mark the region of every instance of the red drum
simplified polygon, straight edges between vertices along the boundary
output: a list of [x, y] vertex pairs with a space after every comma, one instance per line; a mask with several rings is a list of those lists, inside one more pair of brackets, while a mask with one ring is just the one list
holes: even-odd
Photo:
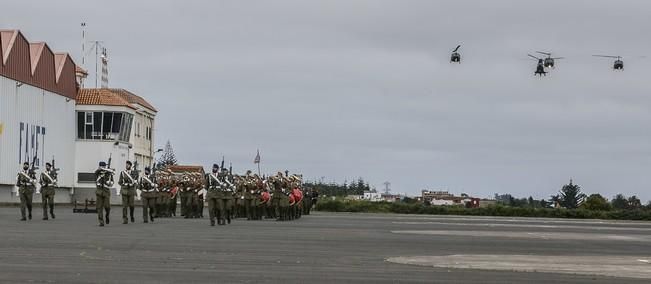
[[260, 197], [263, 202], [267, 202], [269, 201], [271, 197], [269, 192], [262, 192]]
[[295, 201], [297, 202], [301, 202], [303, 198], [303, 194], [301, 190], [297, 188], [294, 188], [292, 191], [292, 196], [293, 196]]

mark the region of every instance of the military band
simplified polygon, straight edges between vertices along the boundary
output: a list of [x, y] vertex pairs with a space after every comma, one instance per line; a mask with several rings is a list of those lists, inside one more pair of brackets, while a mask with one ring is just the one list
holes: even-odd
[[[141, 197], [144, 223], [152, 222], [157, 218], [176, 216], [178, 199], [180, 195], [181, 215], [186, 219], [203, 217], [204, 203], [208, 204], [210, 226], [230, 224], [234, 218], [245, 218], [251, 220], [274, 219], [278, 221], [294, 220], [309, 214], [318, 196], [317, 192], [302, 190], [302, 176], [280, 172], [270, 177], [262, 177], [249, 171], [242, 175], [235, 175], [230, 171], [214, 163], [211, 172], [205, 175], [199, 172], [174, 172], [168, 169], [163, 169], [152, 173], [152, 168], [146, 167], [142, 175], [134, 169], [132, 161], [126, 161], [124, 170], [119, 173], [118, 182], [122, 203], [122, 214], [123, 224], [136, 222], [134, 216], [136, 197]], [[108, 163], [101, 161], [95, 173], [96, 179], [96, 205], [99, 227], [110, 223], [110, 201], [114, 180], [115, 171], [110, 168], [110, 158]], [[32, 198], [36, 188], [36, 172], [26, 161], [18, 174], [16, 183], [21, 202], [21, 220], [32, 219]], [[42, 193], [43, 219], [55, 218], [54, 209], [54, 197], [57, 184], [57, 171], [51, 163], [46, 163], [38, 181]]]

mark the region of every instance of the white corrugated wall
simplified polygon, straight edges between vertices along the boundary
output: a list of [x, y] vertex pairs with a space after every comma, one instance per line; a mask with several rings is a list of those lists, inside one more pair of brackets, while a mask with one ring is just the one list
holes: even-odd
[[[22, 162], [27, 160], [31, 161], [36, 154], [39, 167], [44, 169], [44, 164], [55, 156], [56, 160], [56, 167], [61, 169], [59, 177], [59, 187], [72, 187], [74, 180], [74, 159], [76, 126], [75, 111], [75, 101], [59, 95], [25, 84], [17, 85], [16, 81], [0, 76], [0, 122], [3, 126], [3, 130], [0, 136], [0, 184], [14, 184], [16, 175]], [[21, 132], [21, 122], [24, 126]]]

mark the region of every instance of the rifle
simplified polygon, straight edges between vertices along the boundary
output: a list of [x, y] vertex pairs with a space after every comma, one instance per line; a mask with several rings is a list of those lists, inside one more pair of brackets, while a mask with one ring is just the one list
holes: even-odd
[[58, 186], [57, 182], [56, 182], [58, 175], [59, 168], [56, 168], [55, 164], [55, 160], [54, 156], [53, 156], [51, 164], [52, 168], [51, 169], [51, 173], [50, 177], [52, 178], [53, 186]]
[[222, 158], [221, 165], [220, 169], [224, 169], [224, 164], [225, 160], [224, 162], [224, 155]]
[[36, 171], [39, 168], [35, 166], [37, 165], [36, 164], [37, 156], [35, 155], [32, 160], [32, 162], [29, 170], [29, 174], [31, 175], [35, 175]]
[[54, 179], [56, 179], [57, 175], [58, 175], [58, 171], [61, 169], [57, 168], [56, 169], [55, 163], [55, 159], [53, 155], [51, 166], [52, 164], [52, 168], [51, 171]]
[[140, 171], [138, 169], [138, 163], [136, 160], [134, 163], [134, 172], [137, 177], [139, 177], [140, 173]]

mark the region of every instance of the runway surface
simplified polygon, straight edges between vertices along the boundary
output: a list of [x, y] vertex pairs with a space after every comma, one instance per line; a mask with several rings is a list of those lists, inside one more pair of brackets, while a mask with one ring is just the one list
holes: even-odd
[[235, 220], [232, 225], [210, 227], [207, 219], [159, 219], [152, 224], [143, 224], [141, 218], [128, 225], [121, 224], [121, 209], [113, 207], [111, 225], [98, 227], [96, 214], [73, 214], [70, 208], [59, 207], [56, 220], [43, 221], [38, 210], [33, 221], [20, 222], [18, 208], [0, 208], [0, 282], [97, 283], [550, 283], [651, 283], [651, 222], [443, 216], [375, 214], [317, 213], [289, 222]]

